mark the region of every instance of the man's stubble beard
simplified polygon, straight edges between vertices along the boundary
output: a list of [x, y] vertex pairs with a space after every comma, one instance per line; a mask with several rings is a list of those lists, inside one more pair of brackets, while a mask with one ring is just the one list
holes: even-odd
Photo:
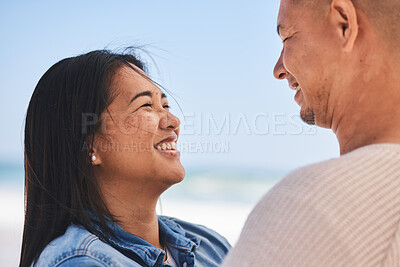
[[306, 123], [310, 125], [315, 125], [315, 115], [313, 111], [314, 110], [308, 109], [303, 112], [303, 111], [300, 112], [300, 116], [302, 120]]

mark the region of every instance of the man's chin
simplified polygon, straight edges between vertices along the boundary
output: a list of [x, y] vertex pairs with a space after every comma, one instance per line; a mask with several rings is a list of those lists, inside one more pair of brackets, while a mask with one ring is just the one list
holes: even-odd
[[315, 115], [313, 111], [308, 109], [309, 110], [301, 110], [300, 115], [301, 119], [306, 123], [310, 125], [315, 125]]

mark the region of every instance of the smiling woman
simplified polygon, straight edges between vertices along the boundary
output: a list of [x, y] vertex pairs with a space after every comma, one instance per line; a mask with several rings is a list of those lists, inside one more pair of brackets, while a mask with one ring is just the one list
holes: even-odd
[[144, 72], [144, 66], [135, 56], [128, 54], [118, 54], [107, 51], [94, 51], [87, 54], [62, 60], [50, 68], [40, 80], [32, 96], [27, 112], [25, 132], [25, 178], [26, 194], [25, 221], [20, 266], [124, 266], [219, 266], [231, 246], [224, 238], [208, 228], [168, 217], [158, 216], [155, 211], [157, 201], [161, 194], [171, 186], [183, 180], [185, 174], [176, 145], [179, 135], [179, 119], [170, 113], [167, 98]]

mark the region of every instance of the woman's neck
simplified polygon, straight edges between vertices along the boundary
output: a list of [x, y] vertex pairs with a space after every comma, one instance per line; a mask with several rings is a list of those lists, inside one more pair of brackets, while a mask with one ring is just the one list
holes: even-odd
[[152, 211], [146, 209], [146, 210], [141, 209], [133, 210], [132, 209], [127, 211], [127, 214], [121, 215], [121, 212], [117, 215], [120, 222], [120, 226], [126, 231], [134, 235], [139, 237], [153, 245], [158, 248], [163, 249], [159, 237], [159, 229], [158, 218], [154, 208]]
[[112, 215], [114, 215], [119, 222], [119, 224], [125, 231], [141, 238], [158, 248], [163, 249], [160, 243], [158, 219], [156, 212], [156, 207], [158, 199], [161, 193], [151, 193], [143, 188], [132, 190], [132, 187], [126, 186], [120, 186], [114, 183], [108, 183], [108, 184], [100, 185], [104, 201]]

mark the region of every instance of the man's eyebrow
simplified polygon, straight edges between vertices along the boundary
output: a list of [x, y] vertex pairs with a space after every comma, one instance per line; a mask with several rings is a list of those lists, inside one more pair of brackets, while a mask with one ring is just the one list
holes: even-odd
[[143, 96], [150, 96], [150, 97], [152, 96], [152, 92], [148, 91], [144, 91], [142, 92], [141, 92], [134, 96], [131, 100], [129, 104], [130, 104], [136, 99]]
[[279, 36], [281, 36], [280, 31], [283, 27], [281, 24], [278, 24], [277, 28], [277, 32]]
[[161, 97], [162, 98], [160, 99], [167, 98], [166, 94], [162, 93]]

